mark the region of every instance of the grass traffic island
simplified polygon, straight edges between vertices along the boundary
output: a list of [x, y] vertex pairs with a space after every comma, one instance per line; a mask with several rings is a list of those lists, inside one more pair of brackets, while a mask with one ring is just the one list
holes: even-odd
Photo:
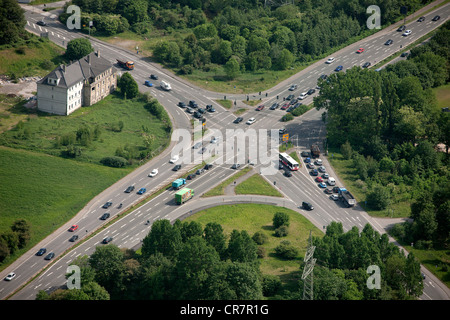
[[202, 197], [207, 197], [224, 195], [225, 193], [225, 188], [238, 178], [244, 175], [250, 171], [251, 169], [250, 167], [246, 167], [236, 173], [229, 178], [210, 190], [202, 195]]
[[[260, 269], [263, 274], [279, 276], [281, 281], [284, 286], [298, 286], [301, 274], [300, 264], [302, 263], [307, 246], [307, 241], [311, 230], [314, 237], [322, 237], [323, 233], [304, 217], [296, 212], [286, 208], [276, 206], [261, 204], [238, 204], [236, 205], [223, 205], [207, 209], [199, 212], [185, 219], [184, 221], [195, 221], [204, 226], [208, 223], [213, 222], [220, 224], [224, 230], [224, 234], [229, 237], [230, 233], [234, 230], [240, 231], [245, 230], [252, 237], [256, 232], [260, 232], [265, 235], [266, 241], [258, 248], [264, 255], [258, 260], [261, 262]], [[273, 218], [276, 212], [286, 213], [289, 217], [288, 235], [284, 237], [279, 237], [275, 236], [275, 230], [273, 226]], [[288, 241], [298, 250], [298, 255], [292, 259], [282, 259], [276, 255], [275, 249], [283, 241]]]
[[259, 174], [255, 174], [250, 177], [244, 181], [238, 184], [235, 188], [235, 193], [238, 194], [263, 195], [268, 196], [280, 197], [284, 196], [277, 190]]

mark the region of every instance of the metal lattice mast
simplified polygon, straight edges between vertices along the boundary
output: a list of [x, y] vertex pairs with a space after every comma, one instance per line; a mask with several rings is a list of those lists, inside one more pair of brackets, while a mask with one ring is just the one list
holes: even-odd
[[302, 277], [301, 277], [304, 283], [303, 296], [303, 300], [313, 300], [314, 297], [313, 292], [313, 270], [315, 265], [316, 259], [312, 258], [315, 250], [315, 246], [313, 246], [312, 241], [312, 235], [310, 230], [307, 251], [304, 260], [304, 267]]

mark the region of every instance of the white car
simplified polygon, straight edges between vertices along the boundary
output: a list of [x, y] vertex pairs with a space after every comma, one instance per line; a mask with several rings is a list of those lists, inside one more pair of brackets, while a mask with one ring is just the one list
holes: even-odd
[[301, 100], [305, 99], [308, 95], [307, 92], [304, 92], [300, 94], [298, 98]]
[[158, 173], [158, 169], [153, 169], [149, 175], [147, 176], [152, 177], [153, 177], [157, 175]]
[[326, 62], [328, 64], [330, 64], [334, 62], [335, 60], [335, 58], [334, 57], [330, 57]]
[[220, 138], [214, 137], [211, 139], [211, 143], [215, 144], [218, 143], [219, 139]]
[[292, 84], [289, 88], [288, 90], [291, 91], [295, 91], [297, 88], [297, 84]]
[[162, 89], [166, 91], [170, 91], [171, 89], [171, 85], [168, 83], [164, 81], [163, 82], [162, 80], [160, 85]]
[[321, 159], [317, 159], [316, 161], [315, 159], [315, 164], [321, 166], [322, 164], [322, 160]]
[[413, 32], [410, 30], [406, 30], [403, 34], [403, 36], [407, 36], [411, 34]]
[[335, 179], [333, 177], [329, 177], [327, 182], [328, 182], [329, 185], [332, 186], [336, 184]]
[[179, 157], [178, 155], [174, 155], [174, 157], [173, 155], [169, 162], [172, 163], [176, 163], [174, 162], [178, 161]]
[[336, 194], [332, 194], [331, 196], [330, 194], [330, 199], [331, 199], [335, 201], [339, 200], [338, 199], [338, 195]]
[[249, 119], [246, 123], [249, 125], [253, 124], [256, 120], [256, 119], [252, 117], [252, 118]]
[[16, 274], [13, 272], [9, 273], [5, 278], [5, 280], [10, 281], [16, 277]]

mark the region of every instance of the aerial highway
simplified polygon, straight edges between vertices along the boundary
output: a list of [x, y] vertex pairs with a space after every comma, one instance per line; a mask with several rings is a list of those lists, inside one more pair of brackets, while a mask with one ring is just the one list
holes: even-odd
[[[400, 22], [336, 52], [332, 63], [326, 63], [329, 57], [312, 65], [263, 93], [225, 94], [228, 99], [239, 102], [248, 99], [261, 99], [265, 107], [261, 112], [252, 107], [243, 115], [244, 121], [234, 124], [236, 116], [215, 101], [224, 97], [224, 93], [216, 93], [194, 86], [158, 65], [146, 61], [139, 55], [95, 39], [91, 41], [95, 50], [115, 64], [117, 59], [131, 60], [135, 62], [136, 68], [130, 72], [139, 85], [140, 91], [150, 93], [165, 107], [171, 118], [174, 129], [192, 129], [191, 120], [193, 116], [178, 106], [178, 102], [196, 101], [199, 106], [213, 105], [216, 111], [205, 114], [207, 133], [200, 142], [204, 148], [200, 158], [214, 166], [188, 181], [187, 186], [195, 190], [195, 198], [180, 206], [175, 204], [174, 195], [176, 191], [167, 186], [174, 180], [196, 167], [197, 163], [181, 164], [180, 170], [173, 171], [175, 164], [170, 162], [172, 151], [178, 141], [172, 141], [171, 146], [157, 156], [105, 190], [91, 201], [73, 218], [0, 273], [3, 278], [13, 270], [17, 275], [14, 281], [0, 283], [0, 299], [33, 300], [39, 290], [51, 290], [64, 285], [67, 266], [77, 257], [91, 254], [108, 237], [112, 238], [110, 243], [127, 248], [137, 248], [150, 229], [153, 221], [160, 219], [175, 220], [210, 206], [234, 203], [257, 202], [288, 207], [302, 214], [322, 229], [332, 221], [341, 221], [346, 231], [355, 226], [361, 229], [369, 222], [379, 234], [385, 232], [383, 226], [365, 212], [362, 206], [358, 205], [352, 208], [344, 208], [339, 202], [333, 201], [320, 189], [302, 161], [300, 169], [290, 177], [285, 177], [282, 170], [278, 170], [278, 162], [267, 164], [243, 162], [240, 167], [250, 166], [256, 174], [260, 174], [282, 193], [283, 197], [247, 196], [224, 196], [201, 198], [203, 194], [237, 171], [230, 165], [236, 162], [239, 145], [237, 140], [232, 140], [233, 154], [223, 153], [222, 163], [216, 166], [212, 157], [223, 144], [211, 143], [211, 138], [221, 133], [225, 139], [227, 129], [255, 129], [287, 129], [299, 152], [308, 150], [312, 142], [321, 144], [326, 134], [320, 111], [313, 109], [292, 121], [285, 124], [279, 121], [286, 111], [281, 109], [269, 110], [274, 102], [282, 103], [290, 93], [297, 97], [302, 93], [316, 88], [317, 80], [321, 75], [342, 72], [354, 66], [363, 66], [367, 61], [373, 65], [430, 32], [446, 21], [450, 10], [450, 3], [425, 14], [426, 20], [418, 23], [419, 12], [407, 18], [407, 27], [412, 33], [406, 37], [397, 31]], [[68, 30], [50, 13], [26, 7], [27, 30], [38, 34], [46, 32], [50, 40], [64, 47], [71, 39], [87, 36], [79, 32]], [[450, 298], [448, 288], [424, 268], [427, 277], [424, 283], [424, 293], [420, 299], [441, 300]], [[172, 91], [164, 91], [157, 85], [150, 87], [144, 85], [150, 74], [157, 74], [160, 80], [168, 81], [172, 87]], [[116, 217], [148, 196], [161, 191], [150, 200], [120, 218]], [[43, 247], [57, 255], [51, 260], [46, 260], [41, 256], [36, 256], [36, 252]], [[343, 184], [334, 173], [326, 158], [322, 157], [328, 173], [335, 177], [337, 186]], [[311, 201], [316, 208], [312, 211], [303, 210], [300, 206], [303, 201]], [[302, 104], [310, 104], [317, 91], [304, 97]], [[276, 167], [275, 174], [264, 174], [262, 169], [268, 166]], [[68, 241], [74, 233], [79, 236], [76, 242]], [[73, 225], [79, 225], [75, 233], [67, 230]], [[46, 22], [45, 27], [35, 24], [44, 18]], [[152, 177], [148, 174], [155, 168], [159, 173]], [[255, 118], [254, 124], [249, 125], [245, 122], [251, 118]], [[432, 16], [441, 15], [441, 20], [432, 21]], [[188, 148], [190, 152], [199, 153], [201, 149]], [[131, 193], [124, 192], [130, 186], [136, 188]], [[146, 187], [146, 192], [140, 195], [135, 192]], [[103, 213], [109, 213], [110, 217], [101, 221]], [[287, 90], [293, 84], [297, 85], [293, 91]], [[102, 208], [106, 202], [112, 203], [108, 208]], [[250, 154], [249, 150], [241, 150], [246, 153], [245, 160]], [[336, 71], [336, 66], [343, 66], [342, 71]], [[393, 44], [385, 45], [389, 39], [393, 40]], [[356, 53], [362, 47], [364, 52]], [[107, 223], [107, 228], [100, 228]]]

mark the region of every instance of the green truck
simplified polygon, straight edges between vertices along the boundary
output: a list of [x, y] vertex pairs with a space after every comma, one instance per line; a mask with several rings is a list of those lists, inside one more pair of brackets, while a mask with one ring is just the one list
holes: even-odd
[[194, 190], [186, 188], [184, 188], [182, 189], [176, 193], [175, 194], [175, 199], [176, 203], [180, 205], [184, 203], [190, 199], [194, 196]]

